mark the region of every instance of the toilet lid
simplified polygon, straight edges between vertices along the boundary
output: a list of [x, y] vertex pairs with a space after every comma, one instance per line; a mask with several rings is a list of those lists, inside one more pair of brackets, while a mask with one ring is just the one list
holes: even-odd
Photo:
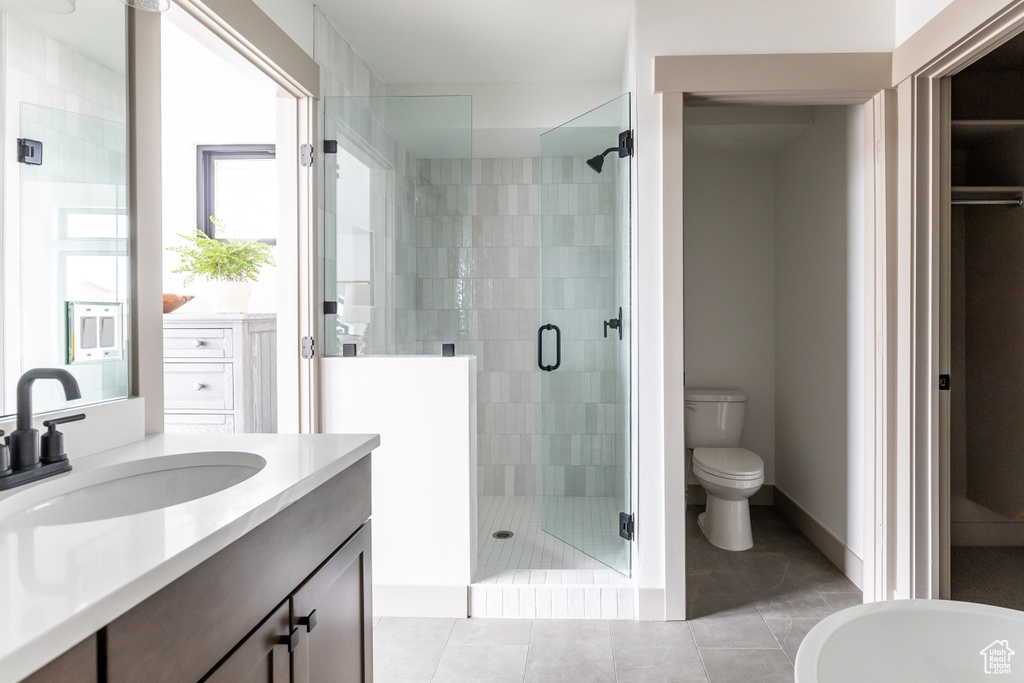
[[693, 466], [718, 477], [742, 480], [756, 479], [764, 474], [764, 464], [760, 457], [747, 449], [739, 448], [698, 448], [693, 451]]

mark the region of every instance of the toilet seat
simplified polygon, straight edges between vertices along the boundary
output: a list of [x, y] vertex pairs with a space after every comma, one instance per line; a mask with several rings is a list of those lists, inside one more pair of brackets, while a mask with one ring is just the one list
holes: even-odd
[[764, 463], [758, 455], [746, 449], [740, 448], [696, 448], [693, 452], [693, 468], [720, 478], [736, 481], [751, 481], [764, 477]]

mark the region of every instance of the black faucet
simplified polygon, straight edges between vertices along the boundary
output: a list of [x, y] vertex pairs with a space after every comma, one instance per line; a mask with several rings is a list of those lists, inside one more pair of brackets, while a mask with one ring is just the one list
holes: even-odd
[[36, 368], [25, 372], [19, 380], [17, 387], [17, 419], [16, 428], [0, 447], [0, 491], [70, 470], [72, 466], [63, 452], [61, 434], [54, 429], [55, 425], [84, 418], [84, 414], [48, 421], [49, 432], [47, 436], [47, 447], [41, 459], [40, 436], [38, 430], [32, 428], [32, 397], [31, 393], [33, 382], [38, 379], [54, 379], [61, 383], [67, 400], [79, 399], [81, 395], [77, 381], [68, 371], [57, 368]]

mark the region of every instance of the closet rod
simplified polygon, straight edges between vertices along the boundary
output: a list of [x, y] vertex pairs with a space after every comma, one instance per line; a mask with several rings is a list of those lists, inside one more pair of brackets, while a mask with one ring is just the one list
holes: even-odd
[[957, 199], [951, 200], [951, 204], [956, 205], [1005, 205], [1024, 206], [1024, 198], [1016, 198], [1014, 199], [992, 199], [988, 200], [982, 199]]

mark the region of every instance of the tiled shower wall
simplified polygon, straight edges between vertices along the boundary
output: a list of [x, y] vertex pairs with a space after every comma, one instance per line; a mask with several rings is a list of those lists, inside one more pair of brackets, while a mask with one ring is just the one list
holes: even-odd
[[[478, 490], [480, 495], [610, 495], [621, 487], [624, 440], [617, 375], [618, 341], [602, 337], [604, 319], [615, 317], [618, 305], [614, 234], [615, 174], [612, 164], [600, 176], [585, 166], [583, 159], [506, 158], [463, 160], [420, 160], [417, 194], [419, 311], [418, 337], [424, 353], [436, 353], [442, 341], [455, 341], [458, 352], [478, 355]], [[544, 374], [537, 368], [537, 330], [549, 321], [577, 340], [571, 352], [566, 348], [560, 370]], [[545, 252], [542, 265], [541, 244], [541, 204], [546, 201]], [[548, 316], [542, 321], [541, 288]], [[583, 371], [583, 362], [597, 371]]]
[[605, 326], [606, 321], [617, 318], [620, 306], [628, 312], [628, 301], [621, 299], [619, 284], [628, 273], [628, 263], [620, 262], [616, 226], [618, 163], [607, 163], [602, 174], [595, 174], [581, 158], [546, 159], [541, 200], [543, 217], [542, 304], [546, 320], [560, 327], [564, 338], [573, 339], [572, 348], [562, 352], [562, 367], [553, 373], [542, 373], [541, 386], [545, 417], [541, 428], [544, 457], [544, 495], [591, 496], [612, 496], [623, 490], [625, 439], [625, 405], [619, 380], [620, 351], [628, 345], [624, 328], [622, 341], [617, 329]]
[[537, 495], [541, 492], [540, 413], [540, 379], [536, 361], [536, 332], [540, 324], [539, 295], [540, 257], [540, 158], [422, 160], [417, 217], [419, 222], [420, 338], [431, 353], [441, 341], [455, 341], [459, 353], [477, 354], [478, 430], [478, 493], [482, 495]]

